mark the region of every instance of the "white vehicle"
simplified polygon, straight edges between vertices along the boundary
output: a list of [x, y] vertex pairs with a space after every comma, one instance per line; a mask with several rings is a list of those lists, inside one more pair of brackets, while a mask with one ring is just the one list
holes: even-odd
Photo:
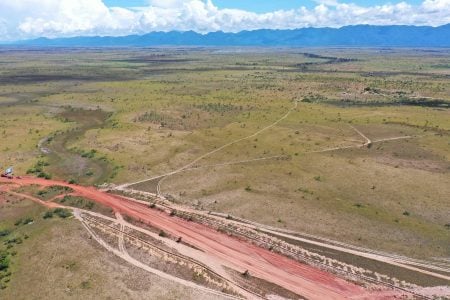
[[3, 177], [11, 179], [13, 178], [13, 167], [10, 167], [6, 169], [1, 175], [1, 177]]

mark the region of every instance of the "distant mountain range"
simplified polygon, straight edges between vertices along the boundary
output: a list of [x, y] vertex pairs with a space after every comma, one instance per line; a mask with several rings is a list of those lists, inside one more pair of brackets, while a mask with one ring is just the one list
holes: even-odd
[[450, 24], [438, 27], [416, 26], [380, 26], [362, 25], [348, 26], [340, 28], [308, 28], [289, 30], [265, 30], [244, 31], [237, 33], [214, 32], [206, 34], [200, 34], [192, 31], [182, 32], [154, 32], [143, 35], [133, 35], [118, 37], [80, 37], [51, 39], [43, 38], [19, 42], [15, 44], [34, 46], [63, 46], [72, 47], [79, 46], [86, 47], [109, 46], [134, 46], [138, 47], [153, 46], [279, 46], [316, 47], [333, 46], [356, 47], [450, 47]]

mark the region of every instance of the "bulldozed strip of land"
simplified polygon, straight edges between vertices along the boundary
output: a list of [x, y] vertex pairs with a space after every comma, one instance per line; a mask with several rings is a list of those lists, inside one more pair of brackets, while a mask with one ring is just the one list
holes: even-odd
[[[303, 262], [306, 262], [314, 266], [318, 266], [319, 258], [324, 259], [322, 265], [328, 267], [322, 269], [333, 272], [338, 276], [355, 280], [366, 285], [366, 293], [373, 293], [373, 297], [377, 297], [377, 293], [385, 295], [388, 290], [387, 287], [395, 289], [391, 291], [392, 295], [404, 293], [412, 295], [416, 295], [417, 288], [412, 285], [394, 280], [393, 282], [388, 282], [388, 277], [384, 277], [380, 274], [375, 276], [375, 278], [371, 278], [360, 268], [355, 268], [335, 260], [331, 260], [319, 255], [301, 249], [291, 244], [283, 244], [283, 241], [271, 238], [267, 235], [258, 234], [258, 232], [241, 226], [237, 226], [238, 222], [230, 222], [225, 226], [221, 224], [219, 218], [206, 217], [208, 215], [190, 213], [186, 211], [172, 209], [169, 213], [158, 211], [152, 212], [156, 208], [149, 208], [145, 202], [140, 200], [131, 200], [117, 196], [109, 196], [91, 188], [69, 185], [59, 182], [58, 185], [65, 186], [69, 186], [77, 192], [93, 200], [103, 204], [111, 206], [115, 211], [156, 227], [163, 230], [174, 237], [179, 237], [191, 244], [204, 251], [203, 255], [214, 257], [213, 269], [206, 267], [205, 271], [200, 272], [199, 267], [203, 266], [204, 260], [201, 264], [194, 261], [186, 262], [193, 258], [185, 258], [176, 252], [164, 250], [140, 238], [129, 232], [126, 228], [128, 227], [134, 230], [138, 228], [134, 225], [125, 223], [122, 217], [118, 217], [116, 225], [98, 220], [98, 217], [111, 221], [114, 219], [92, 212], [85, 211], [88, 215], [84, 218], [82, 213], [76, 213], [76, 215], [82, 218], [84, 224], [90, 228], [100, 232], [103, 237], [108, 237], [108, 241], [113, 235], [119, 238], [118, 246], [114, 241], [114, 247], [118, 248], [127, 257], [132, 253], [136, 257], [144, 257], [149, 254], [153, 257], [159, 257], [163, 259], [167, 259], [173, 264], [180, 266], [187, 266], [201, 277], [194, 280], [205, 283], [208, 288], [212, 285], [217, 287], [222, 291], [230, 289], [241, 295], [246, 293], [247, 297], [253, 293], [250, 289], [234, 285], [229, 286], [221, 284], [208, 274], [221, 274], [216, 271], [221, 264], [230, 268], [237, 268], [237, 271], [243, 272], [242, 268], [245, 264], [241, 266], [235, 262], [231, 263], [224, 263], [234, 257], [229, 255], [236, 248], [228, 248], [226, 257], [220, 254], [210, 241], [204, 240], [207, 227], [215, 230], [210, 232], [215, 238], [215, 240], [221, 240], [221, 246], [228, 238], [231, 243], [239, 242], [240, 248], [249, 246], [245, 240], [254, 241], [258, 248], [253, 248], [249, 253], [258, 252], [263, 256], [271, 257], [270, 261], [274, 264], [276, 255], [272, 251], [298, 259]], [[265, 273], [258, 270], [253, 266], [247, 265], [249, 273], [264, 280], [268, 280], [302, 296], [309, 298], [321, 297], [318, 293], [317, 288], [306, 293], [303, 289], [299, 290], [281, 278], [266, 277]], [[297, 284], [302, 281], [299, 279], [304, 276], [310, 280], [320, 280], [322, 289], [332, 283], [327, 281], [332, 278], [327, 273], [318, 269], [314, 271], [322, 274], [318, 277], [313, 276], [305, 265], [300, 268], [304, 270], [299, 273], [292, 273], [291, 276], [302, 276], [297, 279]], [[354, 286], [346, 291], [344, 281], [338, 280], [334, 286], [330, 285], [330, 292], [334, 293], [339, 290], [336, 295], [343, 293], [350, 293], [360, 294], [364, 289]], [[37, 183], [44, 186], [57, 185], [57, 182], [28, 178], [24, 178], [12, 181], [16, 184], [20, 186], [33, 184]], [[163, 264], [158, 266], [163, 269], [164, 273], [171, 272], [185, 274], [185, 271], [183, 272], [168, 268], [167, 264]], [[190, 235], [200, 229], [199, 224], [204, 224], [201, 230], [201, 234], [202, 238], [198, 240]], [[292, 271], [296, 268], [294, 264], [278, 257], [280, 263], [287, 264]], [[187, 247], [193, 252], [198, 251], [191, 248], [178, 243], [175, 241], [171, 241], [179, 247]], [[225, 279], [228, 284], [234, 283], [224, 275], [219, 275], [220, 278]], [[261, 251], [259, 247], [268, 247], [270, 251], [265, 253]], [[50, 203], [34, 198], [37, 201], [46, 205], [50, 205]], [[224, 235], [224, 233], [236, 235], [237, 239]], [[130, 252], [124, 252], [127, 247], [131, 249], [138, 248]], [[193, 229], [193, 233], [188, 233], [187, 228]], [[165, 237], [166, 234], [160, 234], [158, 238]], [[302, 254], [300, 259], [294, 255], [298, 255]], [[93, 214], [96, 218], [92, 218], [89, 214]], [[144, 228], [138, 231], [145, 232]], [[161, 198], [161, 202], [167, 201]], [[112, 237], [112, 241], [118, 240]], [[26, 197], [33, 199], [30, 195]], [[110, 243], [108, 247], [113, 247]], [[192, 277], [187, 273], [187, 277]], [[328, 293], [325, 288], [324, 293]], [[139, 208], [135, 211], [134, 207]], [[163, 210], [168, 207], [162, 207]], [[155, 233], [149, 233], [155, 236]], [[151, 219], [147, 218], [152, 215]], [[220, 239], [217, 235], [222, 236]], [[170, 256], [176, 257], [171, 259]]]
[[294, 232], [281, 230], [225, 214], [188, 209], [182, 206], [176, 205], [165, 199], [152, 194], [133, 190], [122, 189], [122, 193], [135, 197], [141, 196], [138, 202], [147, 203], [151, 207], [162, 210], [186, 220], [200, 223], [254, 243], [259, 246], [275, 251], [300, 261], [304, 261], [326, 270], [351, 277], [356, 276], [368, 281], [383, 282], [388, 285], [402, 287], [403, 284], [410, 283], [426, 286], [433, 286], [446, 285], [450, 278], [450, 264], [429, 261], [418, 261], [413, 259], [372, 251], [368, 249], [356, 248], [345, 244], [308, 235], [304, 235]]

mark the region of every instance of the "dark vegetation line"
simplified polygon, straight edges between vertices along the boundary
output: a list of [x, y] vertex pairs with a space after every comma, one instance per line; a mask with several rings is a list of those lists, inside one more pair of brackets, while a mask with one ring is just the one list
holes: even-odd
[[[101, 155], [94, 149], [86, 150], [76, 148], [68, 149], [69, 145], [84, 135], [88, 130], [100, 128], [106, 126], [112, 114], [99, 110], [88, 110], [68, 107], [64, 112], [58, 115], [64, 122], [75, 122], [77, 126], [64, 132], [55, 133], [44, 143], [49, 152], [46, 156], [48, 163], [47, 169], [57, 175], [73, 183], [90, 184], [98, 184], [103, 183], [115, 177], [119, 168], [113, 166], [113, 162], [106, 157]], [[80, 169], [80, 165], [85, 167]]]
[[420, 107], [441, 108], [445, 109], [450, 108], [450, 101], [441, 99], [414, 98], [405, 97], [397, 98], [392, 99], [394, 100], [382, 101], [377, 100], [367, 101], [356, 101], [348, 99], [334, 100], [323, 98], [322, 101], [312, 98], [307, 97], [305, 102], [321, 102], [326, 104], [330, 104], [343, 107], [348, 106], [374, 107], [391, 106], [416, 106]]
[[301, 63], [293, 65], [294, 68], [296, 68], [295, 71], [309, 71], [309, 67], [313, 66], [317, 66], [331, 64], [338, 64], [342, 63], [355, 62], [359, 61], [358, 59], [350, 58], [343, 58], [327, 56], [317, 55], [319, 54], [305, 53], [299, 53], [301, 54], [307, 58], [317, 59], [321, 59], [325, 61], [317, 62], [309, 62]]
[[[103, 183], [112, 179], [116, 176], [120, 168], [117, 166], [105, 156], [100, 155], [95, 149], [86, 150], [80, 149], [68, 149], [68, 145], [72, 142], [77, 140], [81, 137], [89, 130], [109, 126], [115, 125], [110, 123], [111, 113], [106, 112], [99, 109], [95, 110], [90, 110], [78, 108], [55, 106], [58, 108], [64, 108], [63, 112], [56, 115], [62, 122], [72, 122], [76, 123], [75, 127], [63, 132], [56, 131], [48, 137], [40, 146], [45, 146], [45, 152], [37, 162], [32, 167], [27, 170], [27, 174], [33, 174], [41, 178], [51, 179], [55, 175], [67, 180], [72, 183], [91, 184], [98, 184]], [[27, 93], [23, 94], [14, 95], [15, 100], [1, 103], [0, 106], [6, 106], [10, 107], [24, 105], [32, 105], [44, 108], [49, 105], [39, 103], [37, 99], [41, 96], [49, 95], [58, 93]], [[81, 170], [78, 165], [86, 165]]]

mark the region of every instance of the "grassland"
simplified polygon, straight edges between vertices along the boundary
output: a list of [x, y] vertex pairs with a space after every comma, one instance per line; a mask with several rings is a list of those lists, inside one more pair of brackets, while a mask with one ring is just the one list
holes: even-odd
[[[198, 162], [197, 168], [164, 179], [161, 190], [176, 201], [204, 209], [224, 212], [263, 223], [318, 235], [365, 247], [422, 258], [449, 257], [450, 133], [450, 69], [441, 67], [449, 64], [450, 52], [446, 50], [340, 49], [231, 49], [52, 49], [44, 51], [3, 50], [1, 58], [0, 89], [1, 144], [0, 161], [1, 166], [14, 165], [19, 173], [24, 173], [40, 160], [47, 162], [44, 171], [55, 178], [72, 179], [84, 184], [125, 183], [160, 175], [178, 169], [198, 157], [227, 143], [252, 134], [277, 120], [298, 103], [286, 119], [257, 136], [232, 145]], [[363, 144], [365, 140], [351, 126], [358, 129], [374, 142], [371, 147], [345, 149], [319, 153], [327, 149]], [[282, 156], [288, 158], [219, 166], [220, 164], [271, 156]], [[46, 145], [54, 154], [43, 154], [36, 146], [46, 137], [55, 137]], [[407, 139], [378, 141], [405, 136], [412, 137]], [[102, 117], [86, 117], [100, 113]]]

